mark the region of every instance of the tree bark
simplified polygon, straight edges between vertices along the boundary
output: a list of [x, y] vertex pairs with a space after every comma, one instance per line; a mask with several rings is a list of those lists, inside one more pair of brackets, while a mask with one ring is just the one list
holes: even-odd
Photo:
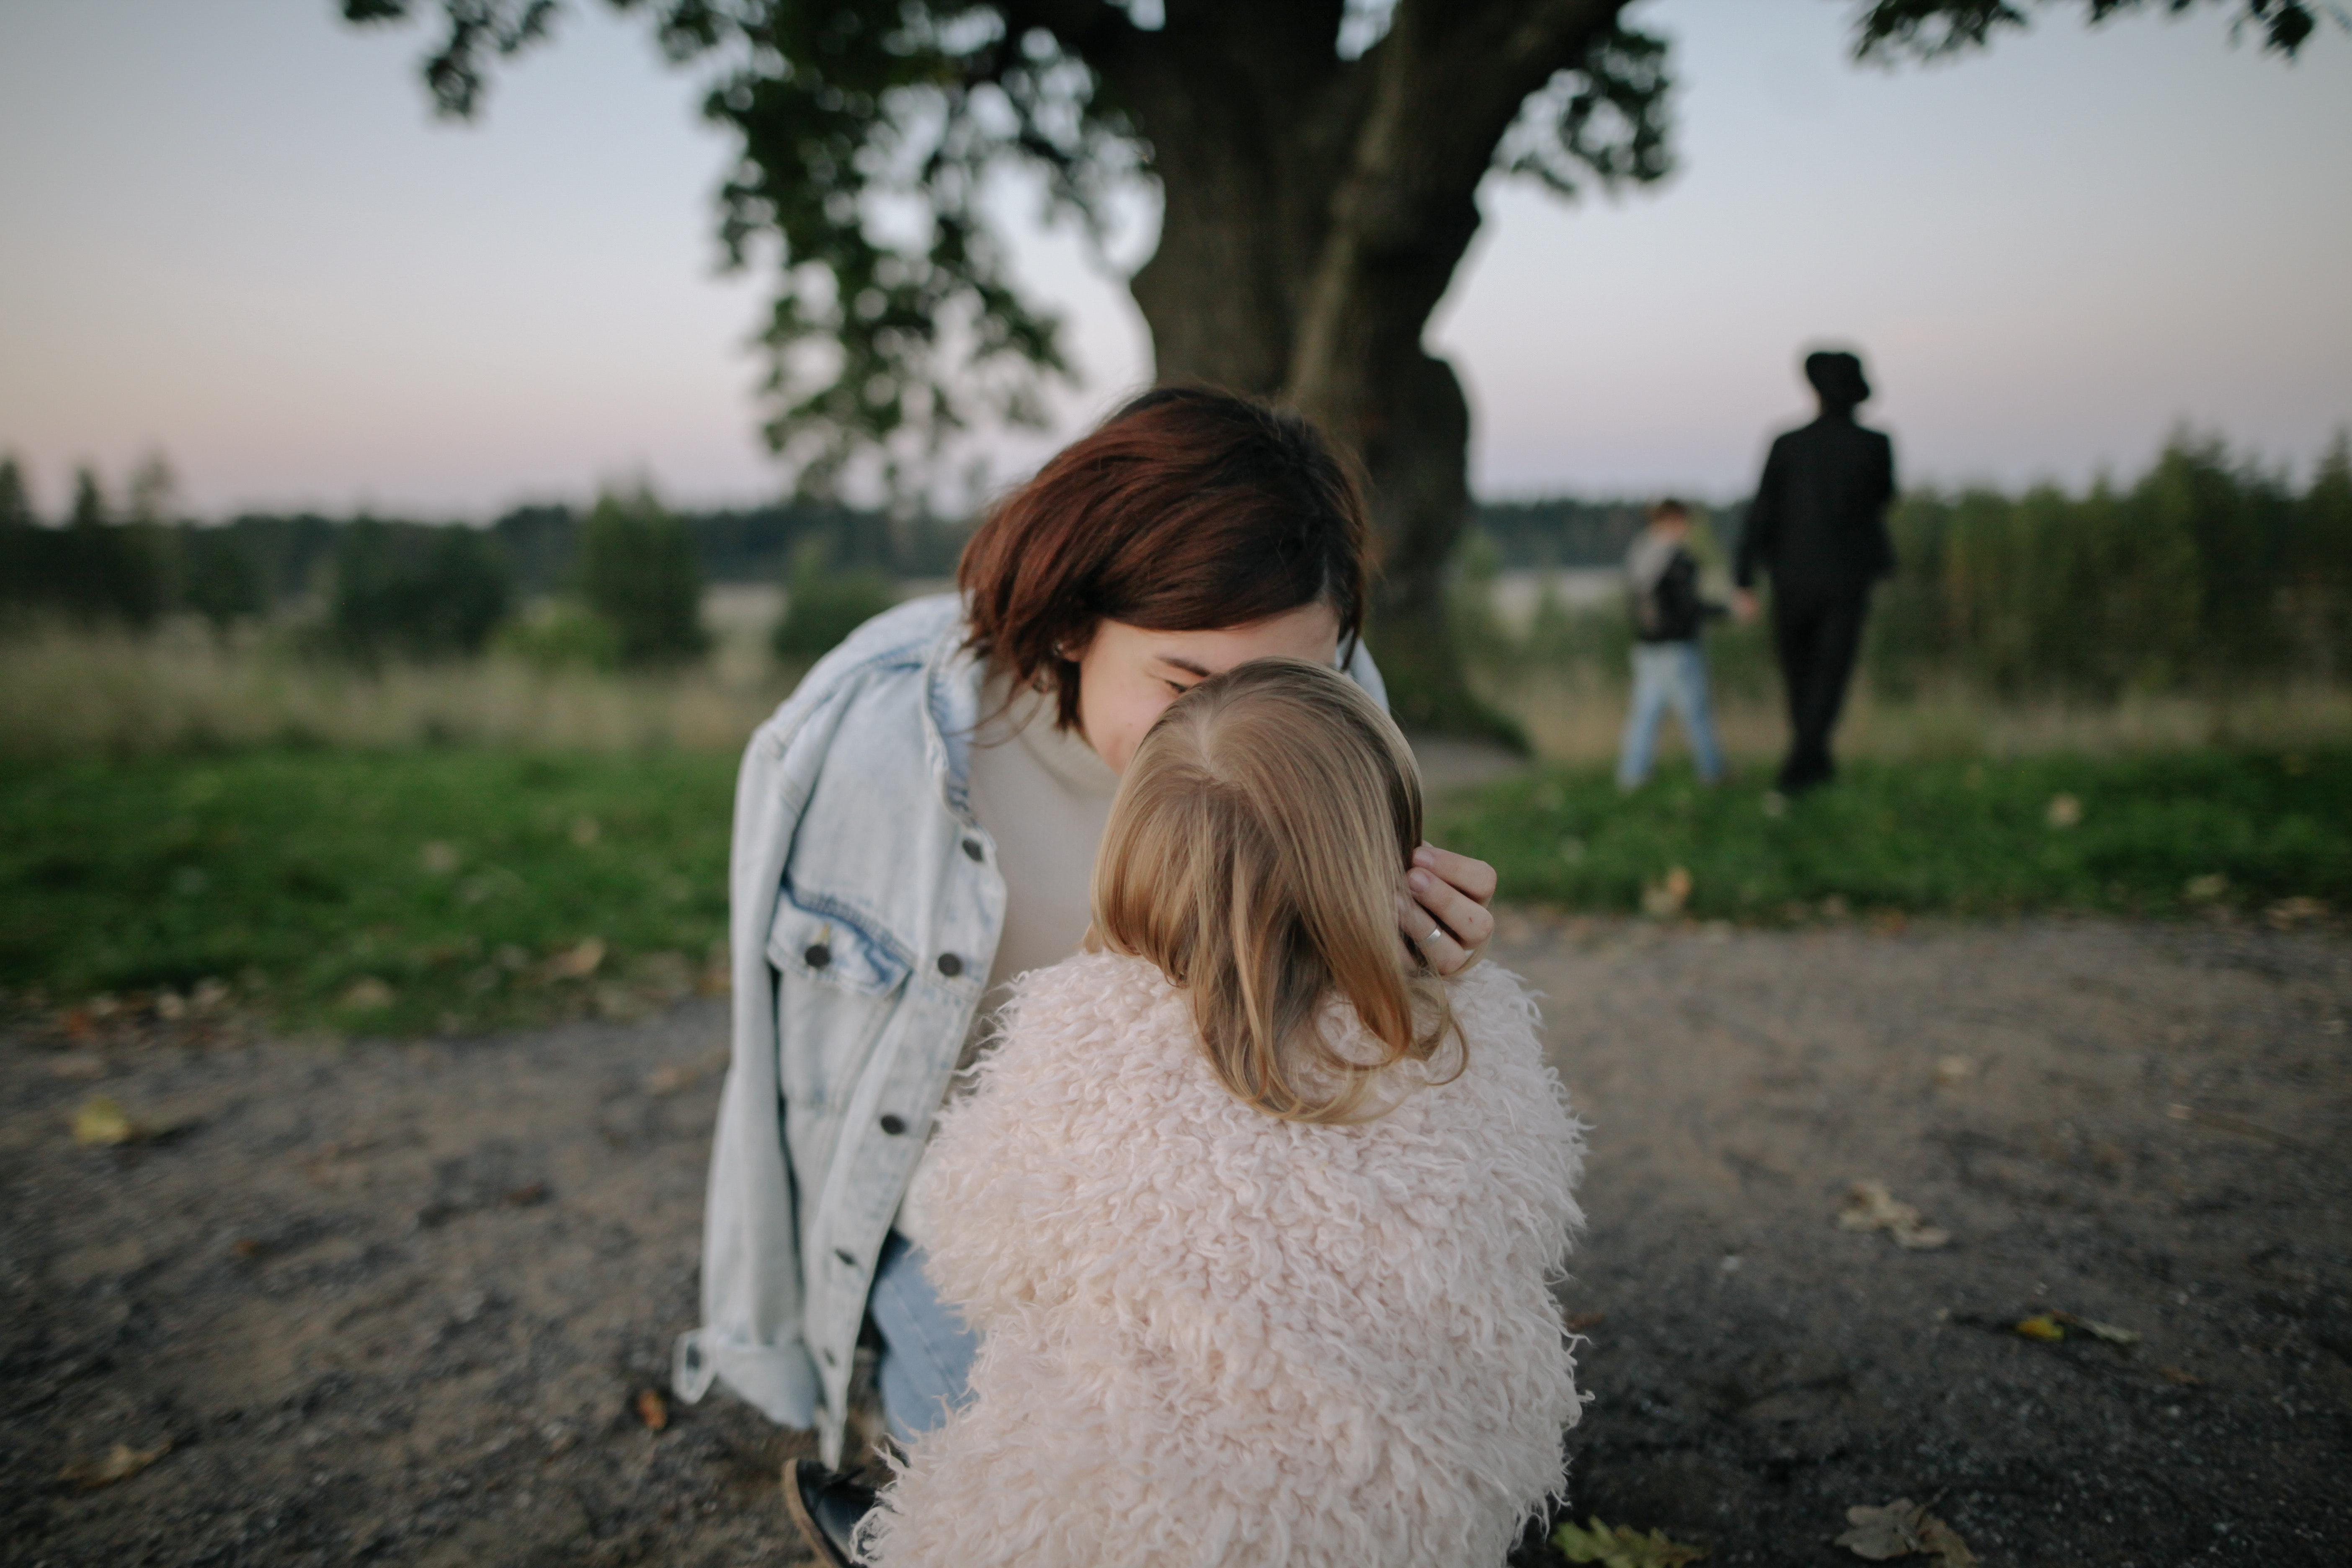
[[1208, 382], [1278, 401], [1307, 415], [1360, 460], [1369, 482], [1376, 574], [1369, 630], [1400, 720], [1414, 728], [1517, 737], [1471, 694], [1446, 621], [1444, 567], [1468, 516], [1466, 400], [1452, 366], [1425, 350], [1421, 335], [1479, 225], [1475, 196], [1497, 144], [1528, 96], [1579, 60], [1627, 0], [1400, 0], [1388, 36], [1356, 61], [1331, 53], [1339, 6], [1171, 2], [1162, 33], [1131, 40], [1103, 73], [1149, 139], [1164, 200], [1161, 243], [1131, 286], [1153, 337], [1158, 380]]

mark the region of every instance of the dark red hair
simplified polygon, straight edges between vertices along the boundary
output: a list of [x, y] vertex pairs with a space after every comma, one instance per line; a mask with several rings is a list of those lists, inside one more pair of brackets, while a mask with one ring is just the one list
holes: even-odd
[[994, 506], [963, 549], [957, 574], [970, 620], [970, 646], [1023, 683], [1056, 691], [1062, 727], [1077, 721], [1078, 654], [1103, 618], [1163, 632], [1240, 626], [1320, 601], [1337, 615], [1343, 648], [1360, 637], [1366, 590], [1364, 501], [1352, 473], [1307, 420], [1219, 390], [1178, 386], [1153, 389], [1131, 400]]

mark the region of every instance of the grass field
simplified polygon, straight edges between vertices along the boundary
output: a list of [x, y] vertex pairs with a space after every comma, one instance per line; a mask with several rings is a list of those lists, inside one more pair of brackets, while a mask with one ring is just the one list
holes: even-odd
[[[711, 752], [560, 754], [416, 747], [392, 751], [268, 750], [192, 757], [0, 763], [0, 987], [57, 1005], [105, 998], [168, 1009], [231, 999], [283, 1026], [397, 1033], [474, 1029], [580, 1011], [624, 1012], [709, 984], [726, 925], [724, 876], [734, 758]], [[1431, 837], [1498, 865], [1504, 896], [1591, 910], [1770, 922], [1894, 910], [1974, 915], [2063, 909], [2177, 915], [2212, 906], [2273, 911], [2283, 920], [2352, 907], [2352, 750], [1966, 762], [1856, 762], [1838, 786], [1773, 810], [1759, 784], [1706, 791], [1673, 773], [1628, 798], [1597, 768], [1550, 768], [1438, 802]]]
[[2209, 905], [2273, 910], [2285, 921], [2318, 913], [2305, 900], [2340, 909], [2352, 900], [2352, 750], [2280, 753], [2200, 752], [2117, 756], [2048, 755], [1998, 761], [1861, 761], [1848, 764], [1836, 786], [1786, 803], [1755, 784], [1701, 789], [1685, 773], [1667, 775], [1629, 798], [1601, 768], [1554, 768], [1443, 802], [1432, 815], [1431, 837], [1497, 865], [1504, 896], [1580, 907], [1767, 921], [1844, 910], [1986, 915], [2060, 909], [2168, 916]]
[[208, 757], [0, 763], [0, 985], [69, 1002], [105, 993], [231, 994], [282, 1024], [402, 1033], [474, 1027], [584, 1009], [624, 1010], [698, 984], [726, 930], [725, 866], [735, 760], [723, 754], [675, 752], [570, 756], [416, 748], [399, 751], [264, 751]]

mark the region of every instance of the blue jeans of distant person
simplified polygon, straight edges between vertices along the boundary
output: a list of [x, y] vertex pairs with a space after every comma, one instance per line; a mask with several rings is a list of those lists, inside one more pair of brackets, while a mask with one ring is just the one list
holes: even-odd
[[868, 1312], [884, 1343], [875, 1372], [886, 1421], [892, 1436], [903, 1444], [936, 1426], [969, 1400], [968, 1378], [980, 1342], [957, 1312], [940, 1300], [924, 1273], [925, 1253], [895, 1229], [887, 1238], [868, 1299]]
[[1631, 706], [1622, 739], [1616, 779], [1622, 789], [1633, 789], [1647, 779], [1653, 763], [1658, 727], [1665, 710], [1671, 706], [1678, 714], [1692, 752], [1696, 773], [1703, 783], [1719, 781], [1725, 770], [1711, 715], [1706, 667], [1702, 644], [1695, 640], [1636, 644], [1633, 650], [1633, 688]]

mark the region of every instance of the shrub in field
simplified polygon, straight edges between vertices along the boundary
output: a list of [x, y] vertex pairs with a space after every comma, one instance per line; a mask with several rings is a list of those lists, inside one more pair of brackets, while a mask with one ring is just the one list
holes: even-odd
[[580, 589], [591, 611], [612, 626], [621, 661], [631, 666], [677, 663], [701, 657], [709, 642], [699, 618], [701, 574], [688, 531], [681, 521], [663, 508], [648, 489], [641, 487], [632, 493], [604, 492], [583, 524], [578, 566]]
[[512, 596], [511, 573], [495, 540], [464, 526], [424, 527], [362, 520], [352, 525], [337, 543], [330, 628], [333, 641], [346, 652], [371, 661], [392, 652], [425, 659], [478, 654], [509, 610]]
[[507, 623], [497, 636], [495, 647], [545, 673], [568, 668], [608, 670], [618, 667], [621, 658], [619, 638], [611, 623], [577, 604], [558, 600]]
[[236, 620], [262, 616], [269, 607], [269, 596], [261, 564], [241, 538], [223, 529], [188, 529], [180, 534], [181, 602], [202, 617], [223, 637]]
[[890, 580], [879, 573], [866, 571], [836, 572], [830, 569], [828, 552], [814, 542], [801, 549], [786, 579], [786, 611], [777, 623], [771, 642], [777, 658], [792, 662], [816, 658], [832, 648], [863, 623], [890, 607], [898, 599]]
[[2285, 614], [2294, 640], [2311, 651], [2321, 676], [2340, 680], [2352, 676], [2352, 433], [2339, 432], [2302, 500], [2298, 524], [2290, 544]]

